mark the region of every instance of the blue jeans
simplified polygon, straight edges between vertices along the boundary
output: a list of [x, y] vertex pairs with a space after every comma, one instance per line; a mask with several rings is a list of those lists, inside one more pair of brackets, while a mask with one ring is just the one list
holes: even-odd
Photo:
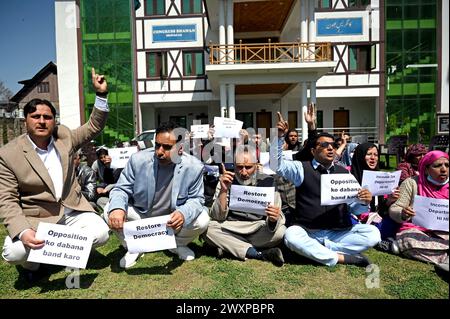
[[297, 225], [289, 227], [285, 233], [284, 241], [286, 246], [293, 251], [317, 262], [329, 266], [333, 266], [337, 264], [338, 260], [338, 253], [345, 254], [357, 254], [374, 246], [381, 240], [380, 232], [376, 226], [364, 224], [355, 224], [351, 229], [341, 230], [307, 230]]

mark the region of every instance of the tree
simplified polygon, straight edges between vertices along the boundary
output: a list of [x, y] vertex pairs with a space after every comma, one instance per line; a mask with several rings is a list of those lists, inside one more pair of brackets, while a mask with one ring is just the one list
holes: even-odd
[[0, 101], [7, 101], [13, 96], [13, 92], [4, 85], [3, 81], [0, 81]]

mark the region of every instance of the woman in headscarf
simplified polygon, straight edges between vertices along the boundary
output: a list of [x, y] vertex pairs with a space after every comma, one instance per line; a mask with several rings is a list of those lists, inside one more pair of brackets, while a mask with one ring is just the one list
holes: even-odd
[[389, 214], [392, 219], [400, 224], [400, 228], [396, 235], [396, 238], [401, 252], [407, 257], [433, 263], [442, 269], [448, 270], [449, 261], [448, 257], [449, 245], [449, 240], [448, 231], [440, 231], [427, 229], [418, 225], [413, 224], [411, 220], [416, 214], [413, 208], [414, 199], [415, 195], [439, 199], [449, 199], [449, 155], [441, 151], [431, 151], [420, 160], [418, 170], [420, 174], [416, 177], [408, 178], [400, 185], [400, 198], [389, 208]]
[[[379, 171], [379, 154], [377, 146], [372, 143], [367, 142], [358, 145], [355, 149], [352, 161], [351, 172], [360, 184], [362, 186], [363, 170], [373, 171]], [[381, 218], [387, 210], [390, 204], [397, 200], [399, 193], [398, 188], [392, 191], [394, 192], [390, 195], [385, 197], [383, 196], [374, 196], [370, 204], [370, 210], [369, 215], [363, 213], [360, 217], [360, 220], [369, 222], [375, 219], [375, 222], [381, 222]], [[370, 213], [378, 213], [380, 216], [370, 215]]]
[[414, 176], [418, 176], [418, 165], [421, 158], [427, 153], [427, 149], [425, 145], [421, 144], [411, 144], [408, 148], [404, 158], [403, 162], [399, 163], [396, 170], [401, 170], [400, 184], [406, 179]]

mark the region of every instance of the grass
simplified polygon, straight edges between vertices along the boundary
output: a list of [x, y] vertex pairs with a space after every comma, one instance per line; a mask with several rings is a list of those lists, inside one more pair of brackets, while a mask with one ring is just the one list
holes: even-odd
[[[332, 268], [312, 264], [299, 256], [286, 253], [287, 264], [279, 268], [269, 263], [255, 260], [240, 261], [229, 258], [218, 259], [207, 254], [200, 241], [196, 241], [189, 246], [195, 250], [198, 258], [190, 262], [183, 262], [166, 252], [149, 253], [144, 255], [133, 268], [126, 270], [118, 268], [119, 260], [125, 252], [114, 235], [106, 244], [91, 255], [87, 269], [80, 271], [80, 289], [67, 289], [66, 280], [70, 274], [64, 267], [48, 266], [51, 274], [49, 278], [40, 280], [33, 286], [28, 285], [19, 274], [15, 267], [2, 260], [0, 264], [0, 299], [13, 298], [54, 299], [90, 298], [185, 299], [239, 299], [243, 298], [256, 299], [321, 299], [325, 298], [344, 299], [449, 299], [449, 287], [448, 282], [436, 274], [432, 265], [402, 258], [372, 249], [367, 252], [367, 256], [377, 265], [379, 272], [379, 287], [370, 288], [366, 287], [366, 281], [371, 282], [374, 272], [369, 273], [363, 268], [339, 265]], [[0, 231], [0, 240], [2, 244], [6, 233], [3, 226]]]

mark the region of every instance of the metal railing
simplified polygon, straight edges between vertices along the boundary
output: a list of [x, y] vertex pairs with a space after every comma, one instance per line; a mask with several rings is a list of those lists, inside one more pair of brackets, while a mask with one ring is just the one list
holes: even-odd
[[210, 51], [210, 64], [228, 64], [267, 63], [310, 62], [332, 61], [332, 50], [331, 43], [302, 43], [298, 42], [282, 43], [277, 43], [243, 44], [241, 41], [239, 44], [227, 45], [215, 45], [211, 44], [209, 47]]

